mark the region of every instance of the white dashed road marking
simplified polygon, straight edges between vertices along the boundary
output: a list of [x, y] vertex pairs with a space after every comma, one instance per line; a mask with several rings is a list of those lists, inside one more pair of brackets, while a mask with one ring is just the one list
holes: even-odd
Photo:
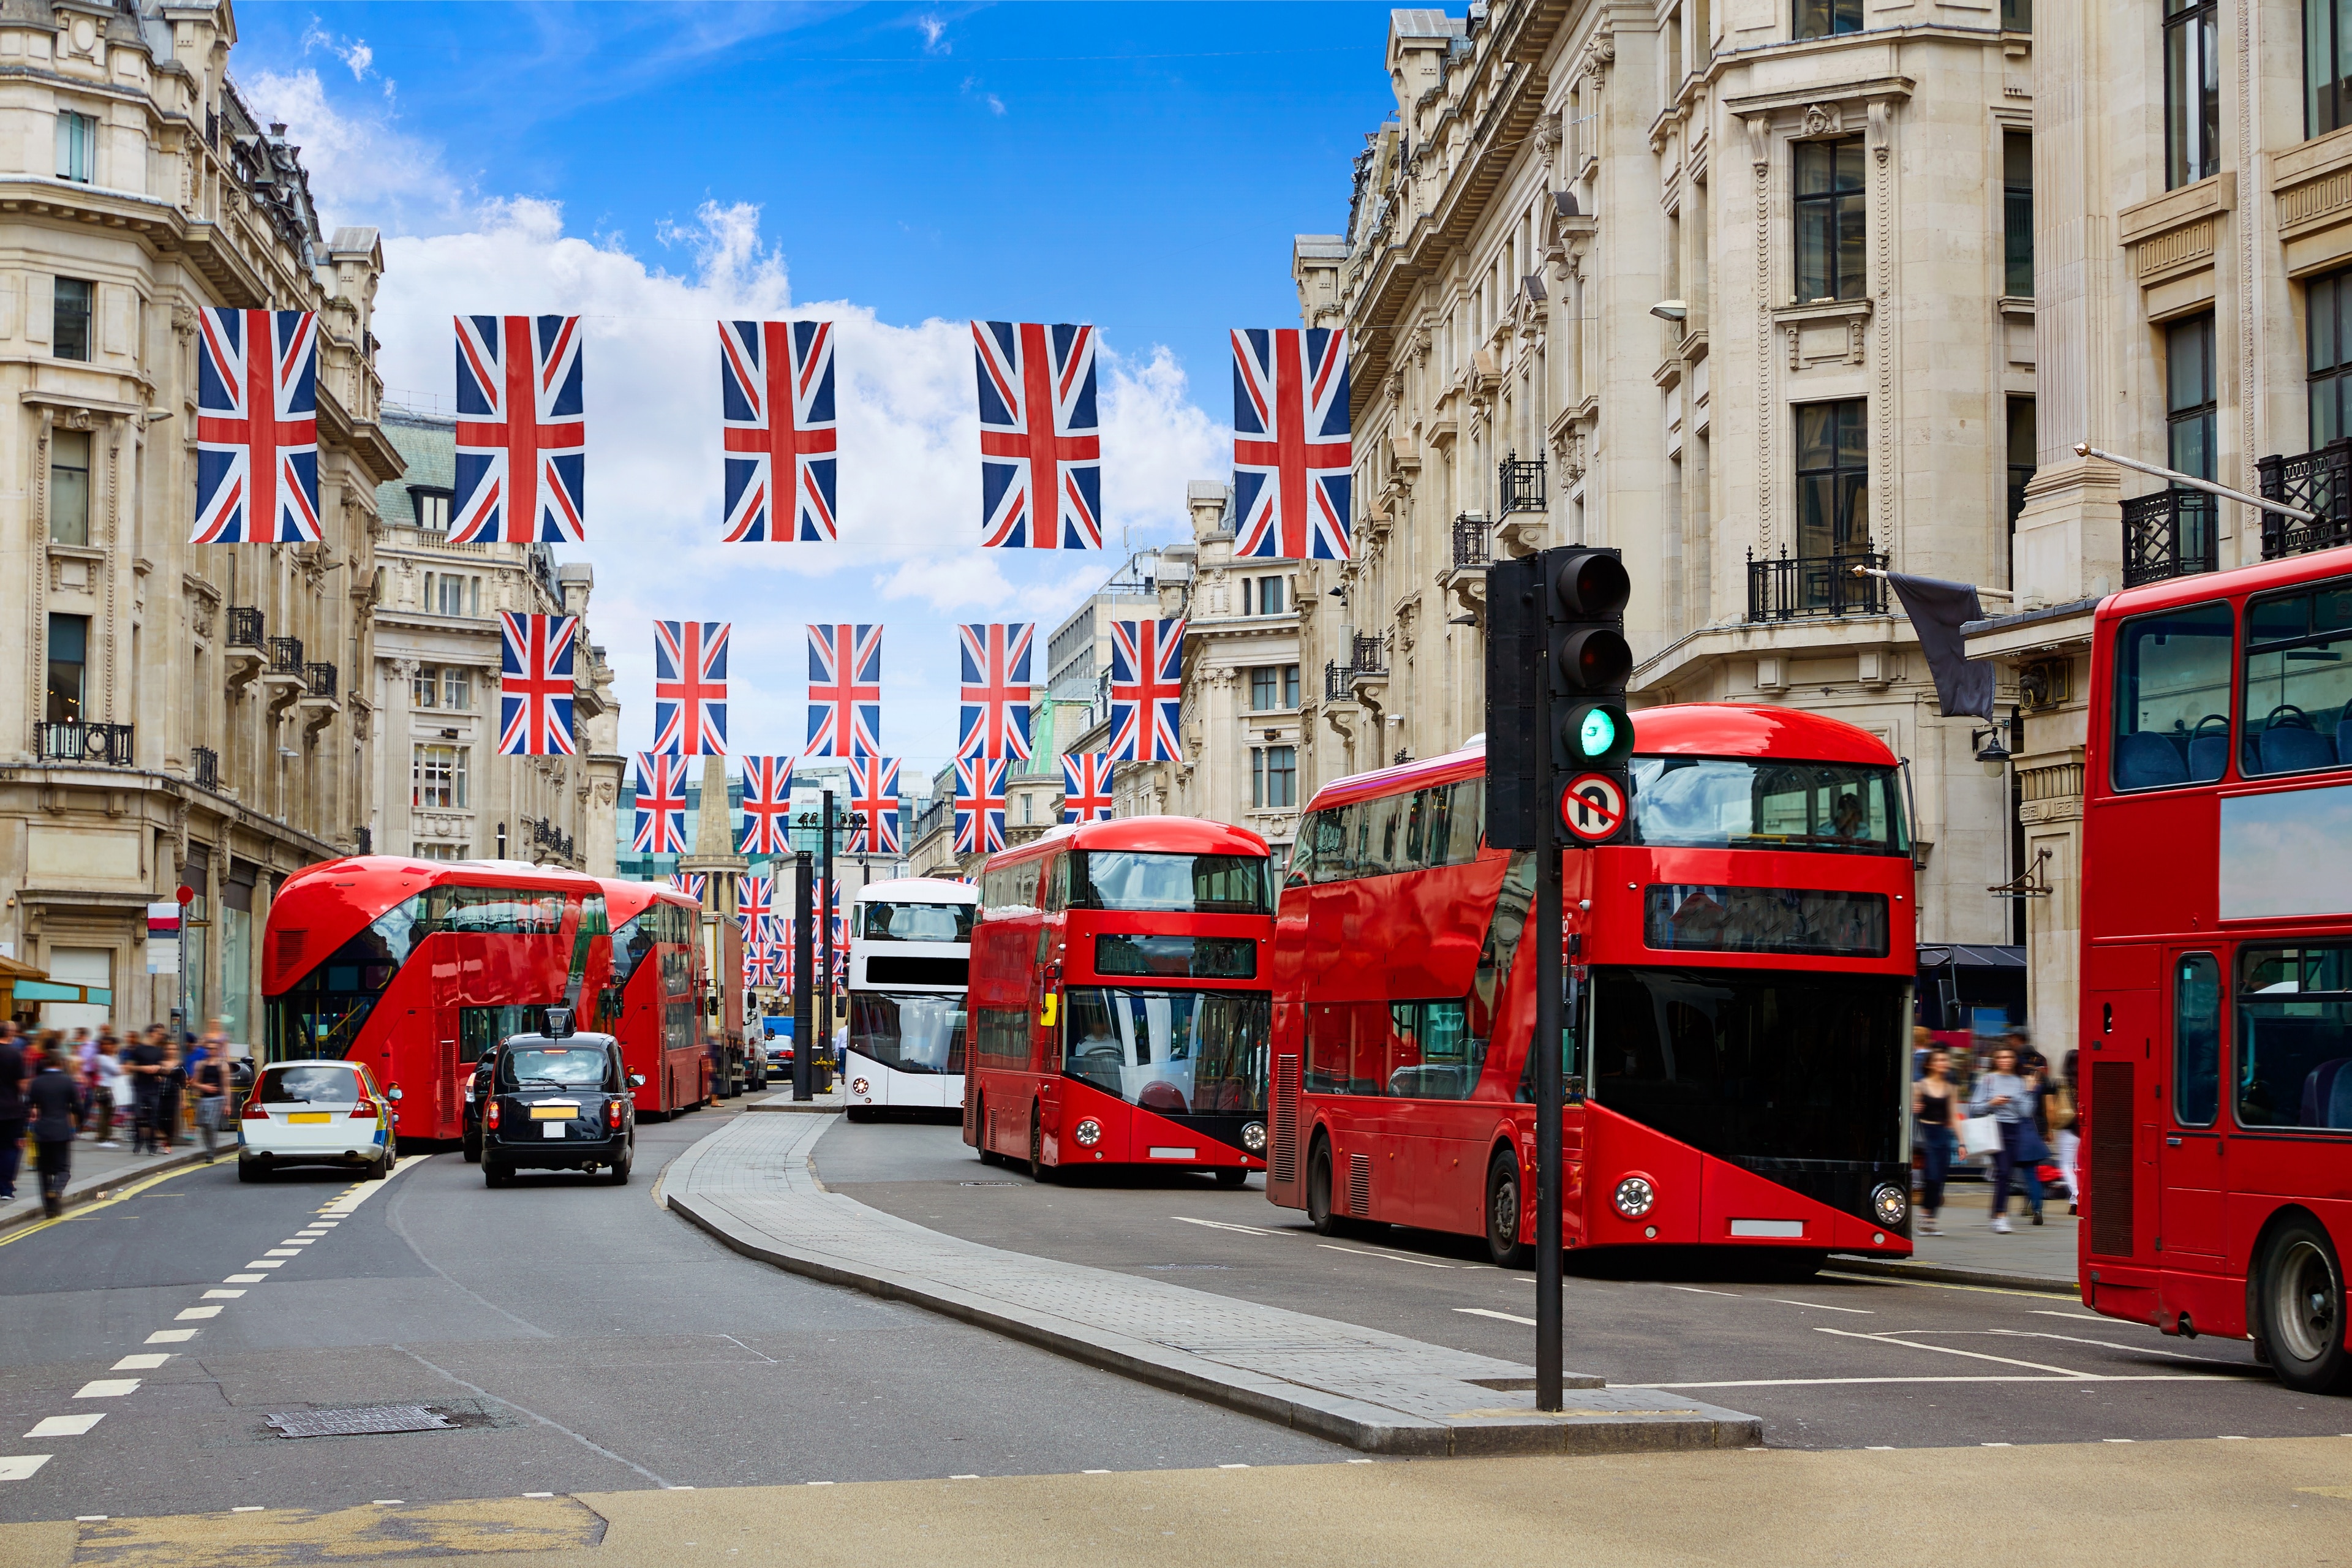
[[94, 1380], [85, 1384], [75, 1394], [75, 1398], [99, 1398], [125, 1396], [136, 1391], [142, 1381], [136, 1378], [119, 1379]]
[[1517, 1314], [1487, 1309], [1457, 1307], [1453, 1310], [1458, 1312], [1513, 1322], [1518, 1324], [1532, 1326], [1537, 1325], [1537, 1319]]
[[175, 1321], [194, 1321], [208, 1320], [216, 1316], [224, 1310], [220, 1305], [184, 1308], [175, 1314]]
[[113, 1364], [110, 1370], [121, 1371], [149, 1370], [161, 1366], [171, 1358], [170, 1352], [148, 1352], [126, 1355]]
[[52, 1457], [45, 1454], [37, 1455], [0, 1456], [0, 1481], [28, 1479]]
[[40, 1437], [64, 1436], [79, 1436], [86, 1434], [104, 1417], [104, 1411], [85, 1415], [49, 1416], [42, 1419], [24, 1435], [27, 1437]]
[[143, 1342], [150, 1344], [185, 1342], [194, 1338], [199, 1331], [194, 1329], [160, 1330], [150, 1334]]
[[242, 1298], [247, 1292], [240, 1289], [208, 1289], [204, 1295], [204, 1300], [233, 1300]]

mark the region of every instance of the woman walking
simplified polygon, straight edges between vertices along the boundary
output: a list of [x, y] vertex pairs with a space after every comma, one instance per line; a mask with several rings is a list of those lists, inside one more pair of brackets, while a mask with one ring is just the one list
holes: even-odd
[[2026, 1173], [2037, 1194], [2035, 1218], [2039, 1224], [2038, 1175], [2032, 1169], [2045, 1152], [2034, 1130], [2033, 1112], [2037, 1091], [2034, 1084], [2017, 1073], [2017, 1052], [2006, 1043], [1994, 1051], [1990, 1069], [1980, 1078], [1968, 1109], [1971, 1117], [1993, 1116], [2002, 1143], [1993, 1153], [1990, 1229], [1999, 1235], [2011, 1233], [2008, 1212], [2011, 1185], [2021, 1160], [2028, 1160]]
[[1946, 1183], [1954, 1151], [1954, 1111], [1959, 1097], [1949, 1075], [1949, 1052], [1937, 1047], [1927, 1053], [1925, 1075], [1914, 1084], [1913, 1107], [1924, 1155], [1922, 1192], [1923, 1235], [1941, 1236], [1937, 1216], [1944, 1203]]
[[26, 1091], [44, 1214], [54, 1218], [62, 1212], [64, 1193], [69, 1178], [77, 1093], [63, 1044], [55, 1030], [43, 1034], [38, 1072]]

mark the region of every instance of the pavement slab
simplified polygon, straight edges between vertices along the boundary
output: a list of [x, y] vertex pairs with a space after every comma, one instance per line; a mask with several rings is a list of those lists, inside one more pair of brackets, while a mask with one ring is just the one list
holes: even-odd
[[1310, 1315], [950, 1237], [826, 1190], [815, 1176], [811, 1156], [830, 1119], [744, 1117], [691, 1148], [663, 1176], [666, 1204], [734, 1250], [814, 1278], [908, 1301], [1101, 1367], [1373, 1452], [1397, 1454], [1610, 1453], [1688, 1447], [1744, 1447], [1762, 1441], [1758, 1418], [1664, 1391], [1607, 1388], [1599, 1377], [1571, 1375], [1568, 1411], [1548, 1414], [1534, 1409], [1532, 1368]]

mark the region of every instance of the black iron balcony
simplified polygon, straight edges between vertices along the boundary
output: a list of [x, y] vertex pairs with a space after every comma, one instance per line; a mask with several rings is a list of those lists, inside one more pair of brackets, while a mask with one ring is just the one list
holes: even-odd
[[1499, 512], [1506, 517], [1516, 512], [1542, 512], [1548, 510], [1547, 490], [1547, 467], [1544, 458], [1519, 460], [1514, 449], [1498, 466]]
[[308, 662], [302, 668], [310, 697], [316, 699], [334, 700], [338, 693], [338, 669], [333, 664], [327, 662]]
[[1352, 676], [1357, 679], [1386, 675], [1385, 650], [1381, 637], [1360, 634], [1353, 638]]
[[2269, 560], [2352, 543], [2352, 437], [2340, 437], [2317, 450], [2290, 457], [2272, 456], [2258, 460], [2260, 492], [2264, 499], [2282, 500], [2318, 514], [2316, 521], [2307, 521], [2283, 513], [2265, 511], [2263, 517], [2263, 558]]
[[126, 766], [132, 764], [132, 725], [73, 721], [49, 721], [39, 725], [38, 741], [40, 761]]
[[1326, 673], [1325, 698], [1327, 701], [1352, 701], [1351, 681], [1356, 672], [1351, 666], [1343, 666], [1334, 663], [1327, 663]]
[[[2214, 571], [2218, 566], [2217, 499], [2205, 492], [2183, 489], [2168, 489], [2123, 501], [2124, 586], [2130, 587], [2184, 575]], [[2265, 517], [2287, 521], [2274, 513]]]
[[194, 781], [200, 788], [217, 791], [218, 786], [218, 756], [212, 748], [197, 746], [191, 749], [191, 763]]
[[234, 647], [241, 647], [259, 648], [264, 643], [265, 615], [259, 608], [252, 606], [231, 606], [227, 612], [227, 646]]
[[304, 649], [301, 638], [290, 637], [271, 637], [267, 641], [268, 672], [273, 675], [287, 676], [302, 679], [304, 674]]
[[1487, 520], [1481, 514], [1465, 512], [1457, 516], [1453, 525], [1453, 564], [1455, 569], [1479, 569], [1491, 565], [1492, 556]]
[[551, 851], [567, 862], [574, 858], [575, 841], [572, 836], [563, 833], [550, 820], [526, 818], [521, 819], [521, 826], [528, 829], [533, 845]]
[[1857, 567], [1883, 572], [1888, 563], [1885, 555], [1864, 551], [1817, 556], [1790, 556], [1784, 552], [1779, 559], [1756, 560], [1751, 550], [1748, 561], [1748, 620], [1752, 623], [1853, 616], [1886, 615], [1886, 593], [1884, 576], [1856, 575]]

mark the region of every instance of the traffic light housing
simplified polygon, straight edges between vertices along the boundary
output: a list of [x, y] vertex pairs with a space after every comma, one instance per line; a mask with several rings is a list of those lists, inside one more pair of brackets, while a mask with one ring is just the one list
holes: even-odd
[[1485, 837], [1491, 847], [1529, 851], [1552, 840], [1549, 772], [1551, 742], [1540, 720], [1547, 659], [1545, 595], [1540, 555], [1497, 560], [1487, 567], [1486, 690], [1486, 778]]
[[[1540, 591], [1548, 656], [1545, 666], [1554, 722], [1550, 738], [1557, 791], [1551, 819], [1556, 841], [1579, 848], [1608, 841], [1621, 835], [1630, 814], [1633, 728], [1623, 700], [1633, 660], [1623, 633], [1623, 611], [1630, 597], [1630, 580], [1617, 550], [1585, 546], [1561, 546], [1540, 552]], [[1614, 785], [1620, 804], [1613, 821], [1595, 813], [1589, 788], [1581, 804], [1570, 789], [1574, 781], [1596, 774]]]

